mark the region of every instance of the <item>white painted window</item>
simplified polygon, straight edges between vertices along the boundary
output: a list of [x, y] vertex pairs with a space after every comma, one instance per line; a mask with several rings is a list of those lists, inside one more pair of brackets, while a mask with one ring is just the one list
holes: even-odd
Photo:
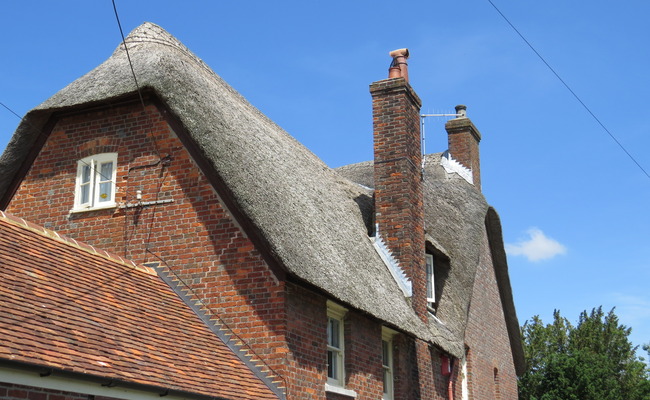
[[78, 161], [77, 170], [75, 195], [74, 206], [74, 211], [78, 211], [114, 207], [115, 203], [117, 153], [104, 153], [83, 158]]
[[394, 396], [394, 378], [393, 355], [393, 337], [396, 332], [384, 327], [382, 330], [382, 359], [383, 375], [382, 379], [383, 383], [383, 400], [392, 400]]
[[434, 262], [434, 258], [432, 254], [425, 254], [426, 264], [427, 289], [427, 301], [431, 307], [435, 302], [435, 289]]
[[346, 310], [332, 303], [328, 303], [327, 316], [328, 316], [327, 329], [327, 369], [328, 383], [332, 385], [343, 387], [345, 383], [344, 350], [344, 324], [343, 320]]

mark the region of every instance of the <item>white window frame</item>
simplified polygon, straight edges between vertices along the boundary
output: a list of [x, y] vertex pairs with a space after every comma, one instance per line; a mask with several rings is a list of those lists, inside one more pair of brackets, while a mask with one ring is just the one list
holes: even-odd
[[381, 354], [383, 373], [382, 379], [383, 391], [382, 400], [392, 400], [394, 397], [394, 368], [393, 345], [393, 338], [396, 332], [386, 327], [382, 327], [382, 354]]
[[425, 256], [426, 273], [427, 279], [427, 302], [429, 306], [433, 306], [435, 303], [435, 271], [434, 273], [435, 268], [434, 257], [432, 254], [426, 253]]
[[[327, 354], [328, 364], [327, 373], [328, 377], [327, 382], [331, 385], [342, 387], [345, 385], [345, 357], [344, 334], [344, 317], [347, 310], [340, 306], [334, 303], [328, 302], [327, 309]], [[336, 356], [333, 372], [334, 376], [330, 376], [330, 364], [329, 366], [330, 353]], [[338, 328], [336, 332], [331, 332], [332, 324], [336, 324]], [[338, 347], [333, 344], [338, 341]], [[331, 335], [336, 335], [335, 340]]]
[[[82, 159], [77, 162], [77, 171], [75, 183], [75, 194], [73, 211], [77, 212], [115, 207], [117, 162], [117, 153], [102, 153], [89, 156]], [[110, 176], [101, 176], [101, 166], [108, 163], [112, 163], [112, 167]], [[100, 189], [102, 184], [108, 184], [110, 188], [110, 196], [102, 198]], [[82, 199], [84, 185], [88, 189], [87, 202]], [[86, 181], [83, 172], [88, 170], [85, 168], [89, 168], [89, 172]]]

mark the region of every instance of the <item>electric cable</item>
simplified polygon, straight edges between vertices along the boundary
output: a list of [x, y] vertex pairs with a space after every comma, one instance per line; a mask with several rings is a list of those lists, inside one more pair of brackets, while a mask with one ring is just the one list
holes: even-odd
[[0, 102], [0, 106], [1, 105], [10, 112], [17, 117], [18, 117], [22, 122], [23, 118], [6, 105], [2, 102]]
[[[137, 78], [126, 42], [116, 5], [115, 0], [111, 0], [116, 20], [120, 33], [127, 58], [127, 59], [138, 94], [144, 113], [147, 117], [150, 125], [153, 127], [153, 123], [150, 116], [147, 112], [146, 107], [140, 86], [137, 80]], [[154, 146], [156, 152], [158, 156], [158, 158], [162, 158], [153, 132], [150, 139]]]
[[144, 109], [145, 107], [144, 99], [142, 95], [140, 89], [130, 56], [127, 45], [126, 46], [125, 38], [119, 17], [116, 5], [114, 0], [112, 0], [112, 3], [116, 19], [118, 26], [122, 39], [123, 46], [124, 46], [128, 61], [136, 87], [142, 105]]
[[591, 110], [575, 92], [555, 70], [510, 21], [491, 0], [487, 0], [492, 6], [518, 35], [538, 57], [555, 76], [573, 96], [583, 107], [588, 113], [627, 155], [650, 180], [650, 175], [632, 155], [601, 121]]

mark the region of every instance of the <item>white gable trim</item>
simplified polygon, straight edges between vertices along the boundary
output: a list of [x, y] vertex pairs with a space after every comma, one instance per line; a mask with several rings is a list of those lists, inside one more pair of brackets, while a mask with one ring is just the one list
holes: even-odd
[[451, 156], [448, 150], [442, 154], [440, 163], [443, 167], [447, 173], [456, 173], [459, 175], [472, 185], [473, 183], [473, 177], [472, 170], [466, 167], [461, 164]]
[[412, 297], [412, 285], [410, 280], [400, 266], [398, 261], [393, 256], [377, 230], [377, 236], [370, 238], [373, 244], [375, 249], [397, 283], [405, 297]]

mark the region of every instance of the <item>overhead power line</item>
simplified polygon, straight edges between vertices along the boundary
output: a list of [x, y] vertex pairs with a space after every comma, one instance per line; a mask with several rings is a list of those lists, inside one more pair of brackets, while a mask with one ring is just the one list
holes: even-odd
[[4, 103], [0, 102], [0, 105], [6, 109], [10, 112], [17, 117], [22, 120], [22, 117], [6, 105]]
[[500, 10], [491, 0], [487, 0], [492, 6], [508, 24], [528, 46], [565, 87], [583, 107], [588, 113], [627, 155], [650, 180], [650, 175], [632, 155], [591, 110], [565, 81], [534, 47]]
[[119, 17], [116, 5], [114, 0], [112, 0], [112, 3], [116, 19], [122, 39], [123, 44], [127, 57], [128, 62], [130, 67], [135, 84], [140, 100], [142, 104], [143, 108], [145, 108], [145, 104], [137, 79], [126, 43], [125, 38]]

